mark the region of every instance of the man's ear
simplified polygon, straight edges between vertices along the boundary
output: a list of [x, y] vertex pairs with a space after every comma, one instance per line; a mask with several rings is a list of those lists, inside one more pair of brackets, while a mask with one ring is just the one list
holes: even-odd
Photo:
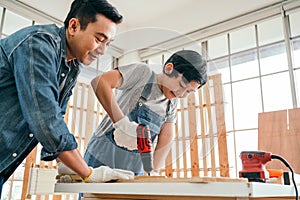
[[78, 19], [74, 18], [72, 18], [69, 20], [69, 24], [68, 29], [70, 34], [72, 35], [77, 31], [80, 29], [80, 25]]
[[174, 67], [173, 63], [167, 63], [164, 68], [164, 73], [168, 75], [172, 73], [174, 69]]

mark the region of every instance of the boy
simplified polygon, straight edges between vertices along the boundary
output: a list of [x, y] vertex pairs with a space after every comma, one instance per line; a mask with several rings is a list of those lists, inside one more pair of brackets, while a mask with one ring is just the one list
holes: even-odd
[[[127, 66], [123, 66], [105, 73], [97, 77], [92, 80], [92, 86], [98, 99], [107, 113], [107, 114], [93, 135], [87, 147], [84, 158], [89, 165], [94, 167], [105, 166], [133, 171], [137, 175], [143, 175], [144, 172], [140, 156], [137, 147], [136, 129], [139, 124], [144, 124], [149, 126], [151, 132], [152, 142], [157, 137], [157, 144], [154, 153], [154, 157], [153, 164], [154, 168], [153, 172], [157, 172], [163, 167], [165, 159], [170, 149], [174, 133], [174, 127], [176, 120], [176, 113], [178, 98], [185, 98], [189, 93], [194, 92], [207, 82], [206, 64], [201, 55], [194, 51], [188, 50], [183, 50], [175, 53], [167, 60], [163, 68], [163, 72], [159, 74], [155, 74], [146, 64], [132, 64]], [[113, 93], [114, 88], [119, 90], [116, 99]]]

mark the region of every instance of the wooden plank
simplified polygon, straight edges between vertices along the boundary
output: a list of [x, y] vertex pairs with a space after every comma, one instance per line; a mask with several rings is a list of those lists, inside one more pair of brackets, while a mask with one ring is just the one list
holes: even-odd
[[[283, 110], [279, 111], [269, 112], [259, 113], [258, 116], [258, 126], [259, 136], [267, 137], [265, 138], [268, 139], [268, 136], [274, 137], [278, 137], [286, 132], [287, 128], [287, 110]], [[266, 142], [261, 140], [264, 138], [259, 138], [258, 143]]]
[[69, 117], [70, 104], [70, 100], [68, 103], [68, 105], [66, 109], [65, 115], [64, 116], [64, 120], [67, 125], [68, 125]]
[[94, 130], [93, 129], [94, 113], [94, 109], [95, 97], [93, 89], [92, 90], [91, 86], [87, 86], [88, 95], [87, 96], [87, 105], [86, 120], [85, 131], [84, 146], [84, 150], [86, 149], [88, 142], [90, 139]]
[[113, 200], [121, 199], [124, 200], [126, 199], [131, 200], [164, 200], [168, 199], [177, 200], [200, 200], [198, 199], [205, 200], [237, 200], [237, 198], [233, 197], [208, 197], [200, 196], [202, 197], [184, 196], [164, 195], [150, 195], [152, 196], [146, 195], [140, 195], [122, 194], [84, 194], [85, 196], [80, 200], [104, 200], [102, 199]]
[[220, 174], [221, 177], [228, 177], [230, 176], [229, 171], [229, 163], [228, 159], [227, 140], [226, 133], [225, 118], [224, 109], [223, 94], [222, 87], [221, 74], [218, 74], [213, 76], [214, 93], [215, 101], [216, 122], [218, 139], [218, 146]]
[[75, 118], [76, 114], [77, 107], [78, 97], [78, 90], [79, 84], [76, 84], [74, 89], [73, 102], [72, 115], [72, 119], [68, 119], [71, 120], [71, 133], [74, 133], [72, 134], [76, 135], [75, 133], [76, 117]]
[[35, 164], [37, 151], [37, 145], [30, 153], [26, 158], [26, 160], [24, 168], [23, 183], [21, 196], [21, 200], [25, 200], [26, 198], [31, 198], [31, 196], [29, 196], [27, 197], [27, 192], [28, 188], [29, 178], [30, 168]]
[[288, 112], [289, 123], [288, 125], [289, 131], [289, 135], [300, 135], [300, 108], [296, 108], [294, 109], [289, 109]]
[[62, 200], [62, 195], [53, 195], [53, 200]]
[[210, 88], [209, 81], [206, 85], [205, 91], [206, 103], [208, 123], [208, 131], [209, 147], [210, 152], [206, 155], [210, 154], [211, 166], [211, 170], [212, 176], [216, 176], [216, 172], [215, 153], [215, 138], [213, 130], [212, 115], [212, 107], [210, 95]]
[[165, 161], [166, 165], [165, 163], [165, 172], [167, 177], [173, 177], [173, 173], [172, 162], [172, 151], [170, 150]]
[[78, 117], [79, 119], [78, 136], [78, 148], [80, 152], [84, 147], [82, 147], [82, 141], [84, 140], [83, 131], [83, 123], [84, 119], [83, 115], [84, 111], [85, 92], [86, 85], [84, 84], [80, 84], [81, 88], [81, 93], [80, 98], [81, 98], [80, 102], [79, 115], [76, 116], [76, 122]]
[[[179, 125], [175, 126], [175, 138], [174, 136], [175, 144], [175, 151], [176, 167], [175, 171], [176, 173], [176, 177], [180, 177], [180, 159], [179, 144], [179, 132], [178, 134], [179, 130], [178, 126]], [[177, 114], [178, 116], [178, 113]]]
[[208, 176], [207, 158], [206, 145], [206, 136], [205, 131], [206, 133], [206, 127], [204, 122], [205, 116], [204, 108], [206, 107], [205, 103], [203, 101], [203, 93], [205, 89], [203, 88], [207, 87], [207, 83], [201, 90], [198, 90], [199, 103], [200, 107], [200, 115], [201, 133], [202, 151], [203, 157], [198, 159], [202, 159], [203, 164], [203, 168], [204, 176]]
[[155, 177], [149, 176], [140, 176], [142, 177], [136, 176], [134, 180], [118, 180], [117, 182], [123, 183], [127, 182], [142, 183], [166, 183], [170, 182], [183, 183], [185, 182], [190, 183], [201, 183], [220, 182], [248, 182], [248, 179], [244, 178], [239, 178], [219, 177], [201, 177], [181, 178], [172, 178], [160, 176], [153, 176]]
[[[282, 155], [284, 151], [283, 145], [285, 145], [283, 142], [284, 138], [281, 136], [286, 134], [287, 128], [287, 110], [281, 110], [283, 111], [279, 111], [260, 113], [258, 115], [258, 149], [262, 151], [268, 151], [273, 153], [274, 154]], [[267, 168], [272, 169], [282, 169], [283, 166], [280, 161], [275, 160], [271, 162], [269, 162], [266, 166]]]
[[192, 93], [188, 96], [188, 116], [189, 126], [190, 144], [191, 164], [191, 168], [192, 176], [199, 176], [199, 168], [198, 149], [198, 142], [197, 131], [196, 120], [196, 116], [195, 109], [196, 111], [195, 104], [195, 95], [196, 94]]
[[[135, 175], [134, 180], [122, 180], [112, 181], [110, 182], [127, 183], [157, 183], [155, 182], [162, 183], [175, 182], [182, 183], [186, 182], [191, 183], [200, 183], [219, 182], [248, 182], [248, 179], [244, 178], [239, 178], [219, 177], [201, 177], [181, 178], [182, 177], [175, 178], [164, 176], [136, 176]], [[77, 175], [70, 175], [73, 180], [81, 182], [83, 180]], [[59, 179], [59, 175], [58, 174], [57, 179]]]
[[[184, 117], [185, 119], [184, 114], [184, 110], [183, 110], [179, 113], [181, 113], [181, 122], [182, 138], [182, 142], [183, 156], [182, 154], [183, 158], [183, 167], [184, 177], [187, 177], [187, 170], [188, 172], [187, 165], [187, 157], [186, 152], [187, 148], [186, 143], [186, 132], [184, 126], [185, 122]], [[182, 99], [180, 99], [180, 104], [182, 109], [184, 106], [184, 100]]]

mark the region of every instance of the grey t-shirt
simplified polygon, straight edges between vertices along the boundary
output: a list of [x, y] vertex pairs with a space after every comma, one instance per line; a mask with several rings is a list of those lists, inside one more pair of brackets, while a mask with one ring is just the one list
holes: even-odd
[[[123, 78], [123, 82], [116, 92], [116, 99], [120, 108], [125, 115], [129, 114], [135, 106], [140, 97], [145, 85], [147, 84], [152, 74], [152, 70], [146, 64], [140, 63], [137, 63], [119, 67], [118, 68]], [[171, 111], [167, 112], [169, 101], [163, 94], [159, 87], [158, 88], [156, 77], [155, 79], [151, 91], [149, 98], [145, 103], [151, 110], [162, 116], [165, 116], [165, 122], [169, 122], [176, 123], [176, 113], [177, 101], [175, 101], [175, 105], [170, 107]], [[94, 133], [97, 137], [111, 130], [113, 124], [108, 115], [106, 115]]]

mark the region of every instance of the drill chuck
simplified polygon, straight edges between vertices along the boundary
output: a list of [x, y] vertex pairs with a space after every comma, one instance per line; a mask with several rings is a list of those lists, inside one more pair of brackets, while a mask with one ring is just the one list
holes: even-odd
[[137, 143], [138, 151], [140, 152], [141, 158], [143, 165], [144, 171], [148, 172], [149, 174], [153, 169], [153, 152], [151, 135], [149, 127], [146, 125], [140, 124], [137, 129]]

